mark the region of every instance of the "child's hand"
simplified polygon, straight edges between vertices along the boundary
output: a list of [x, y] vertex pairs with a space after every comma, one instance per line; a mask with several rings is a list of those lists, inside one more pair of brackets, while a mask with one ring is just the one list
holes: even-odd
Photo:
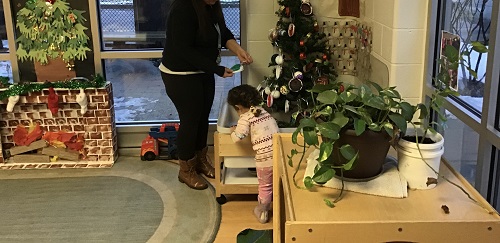
[[230, 127], [230, 131], [233, 132], [236, 128], [236, 126], [234, 125]]
[[226, 67], [225, 70], [225, 74], [224, 72], [223, 78], [231, 77], [235, 74], [233, 74], [233, 70], [230, 69]]

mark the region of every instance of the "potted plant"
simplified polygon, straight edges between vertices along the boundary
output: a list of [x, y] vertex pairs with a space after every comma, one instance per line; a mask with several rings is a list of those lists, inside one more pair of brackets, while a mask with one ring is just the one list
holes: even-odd
[[[485, 53], [489, 50], [479, 42], [471, 42], [471, 50], [460, 51], [452, 45], [446, 45], [443, 54], [444, 58], [439, 60], [439, 72], [433, 80], [434, 90], [428, 105], [422, 103], [415, 106], [415, 112], [419, 114], [419, 121], [410, 121], [411, 127], [403, 134], [397, 144], [398, 160], [398, 169], [407, 180], [409, 189], [431, 189], [436, 187], [441, 157], [444, 151], [444, 137], [433, 128], [438, 127], [443, 128], [447, 120], [442, 108], [446, 97], [451, 96], [459, 96], [459, 93], [449, 85], [453, 83], [454, 75], [453, 70], [457, 70], [460, 65], [469, 70], [470, 75], [477, 78], [477, 74], [472, 68], [469, 62], [471, 52], [474, 51], [481, 53]], [[432, 113], [436, 114], [434, 121], [430, 122]]]
[[[84, 33], [87, 28], [83, 25], [86, 20], [83, 16], [84, 11], [72, 9], [65, 0], [28, 0], [23, 8], [18, 11], [16, 19], [16, 28], [20, 31], [16, 41], [18, 45], [16, 53], [19, 60], [23, 62], [29, 60], [34, 62], [38, 81], [59, 81], [75, 77], [74, 66], [74, 60], [83, 60], [87, 58], [86, 52], [91, 51], [88, 44], [89, 37]], [[44, 69], [49, 69], [45, 72], [40, 70]]]
[[[292, 136], [292, 142], [300, 146], [303, 151], [292, 150], [289, 159], [289, 165], [293, 167], [292, 158], [297, 155], [301, 155], [301, 159], [296, 167], [295, 177], [306, 152], [308, 148], [313, 147], [319, 148], [318, 165], [313, 176], [307, 176], [304, 180], [306, 188], [312, 188], [313, 182], [321, 185], [336, 176], [342, 179], [369, 180], [380, 174], [391, 143], [394, 142], [400, 132], [405, 132], [408, 124], [413, 117], [416, 108], [402, 99], [395, 87], [382, 88], [377, 83], [367, 82], [358, 87], [351, 85], [344, 85], [341, 81], [326, 85], [316, 85], [309, 91], [312, 96], [313, 104], [306, 110], [300, 112], [303, 116]], [[342, 197], [342, 189], [339, 197], [333, 201], [325, 199], [326, 204], [331, 206]], [[303, 136], [303, 140], [298, 139], [299, 133]], [[358, 172], [359, 168], [365, 171]]]

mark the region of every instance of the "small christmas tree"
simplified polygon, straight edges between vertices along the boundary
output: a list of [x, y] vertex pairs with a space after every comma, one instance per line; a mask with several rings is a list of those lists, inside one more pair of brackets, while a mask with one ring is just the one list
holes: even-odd
[[86, 20], [82, 15], [85, 11], [73, 10], [65, 0], [28, 0], [25, 5], [17, 14], [17, 21], [16, 26], [20, 32], [20, 36], [15, 40], [18, 44], [17, 55], [19, 60], [24, 61], [29, 60], [37, 62], [43, 65], [48, 63], [52, 59], [61, 58], [68, 66], [71, 70], [74, 59], [81, 60], [87, 59], [86, 52], [91, 50], [88, 46], [89, 37], [83, 32], [87, 29], [83, 24]]
[[333, 65], [330, 61], [332, 55], [326, 34], [320, 31], [320, 27], [313, 14], [312, 7], [308, 0], [279, 0], [278, 2], [281, 7], [276, 13], [279, 18], [276, 27], [270, 31], [269, 38], [278, 51], [278, 54], [274, 54], [271, 58], [271, 62], [268, 66], [274, 66], [274, 75], [265, 77], [264, 84], [264, 96], [267, 100], [267, 106], [277, 111], [296, 111], [306, 107], [311, 101], [311, 97], [307, 90], [311, 88], [316, 84], [326, 84], [334, 82], [336, 78], [335, 70]]

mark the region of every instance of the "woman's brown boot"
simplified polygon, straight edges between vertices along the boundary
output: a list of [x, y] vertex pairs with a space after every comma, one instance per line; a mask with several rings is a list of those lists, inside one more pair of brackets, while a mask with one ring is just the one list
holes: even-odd
[[184, 160], [180, 160], [179, 158], [179, 162], [180, 168], [178, 177], [179, 181], [184, 183], [191, 188], [198, 190], [202, 190], [208, 188], [208, 185], [206, 181], [202, 177], [197, 174], [196, 169], [197, 160], [196, 155], [191, 159], [186, 161]]
[[207, 155], [208, 149], [208, 147], [206, 147], [199, 151], [196, 151], [196, 156], [198, 160], [198, 162], [196, 166], [196, 171], [203, 174], [209, 178], [215, 178], [215, 170]]

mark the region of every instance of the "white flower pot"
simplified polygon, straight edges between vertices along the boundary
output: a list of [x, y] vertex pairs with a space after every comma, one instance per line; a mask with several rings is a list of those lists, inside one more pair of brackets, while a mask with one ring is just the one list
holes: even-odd
[[[426, 136], [436, 142], [432, 144], [425, 144], [419, 143], [421, 154], [420, 154], [416, 143], [402, 139], [399, 140], [397, 148], [398, 156], [398, 168], [400, 172], [406, 179], [408, 183], [408, 187], [411, 189], [431, 189], [437, 185], [435, 184], [426, 185], [429, 177], [438, 179], [436, 173], [428, 166], [431, 166], [435, 171], [439, 171], [439, 167], [441, 162], [441, 157], [444, 151], [443, 142], [444, 144], [444, 138], [440, 133], [433, 134], [429, 132]], [[408, 136], [415, 136], [415, 130], [409, 127], [406, 134]], [[423, 134], [422, 130], [418, 130], [418, 134]]]

